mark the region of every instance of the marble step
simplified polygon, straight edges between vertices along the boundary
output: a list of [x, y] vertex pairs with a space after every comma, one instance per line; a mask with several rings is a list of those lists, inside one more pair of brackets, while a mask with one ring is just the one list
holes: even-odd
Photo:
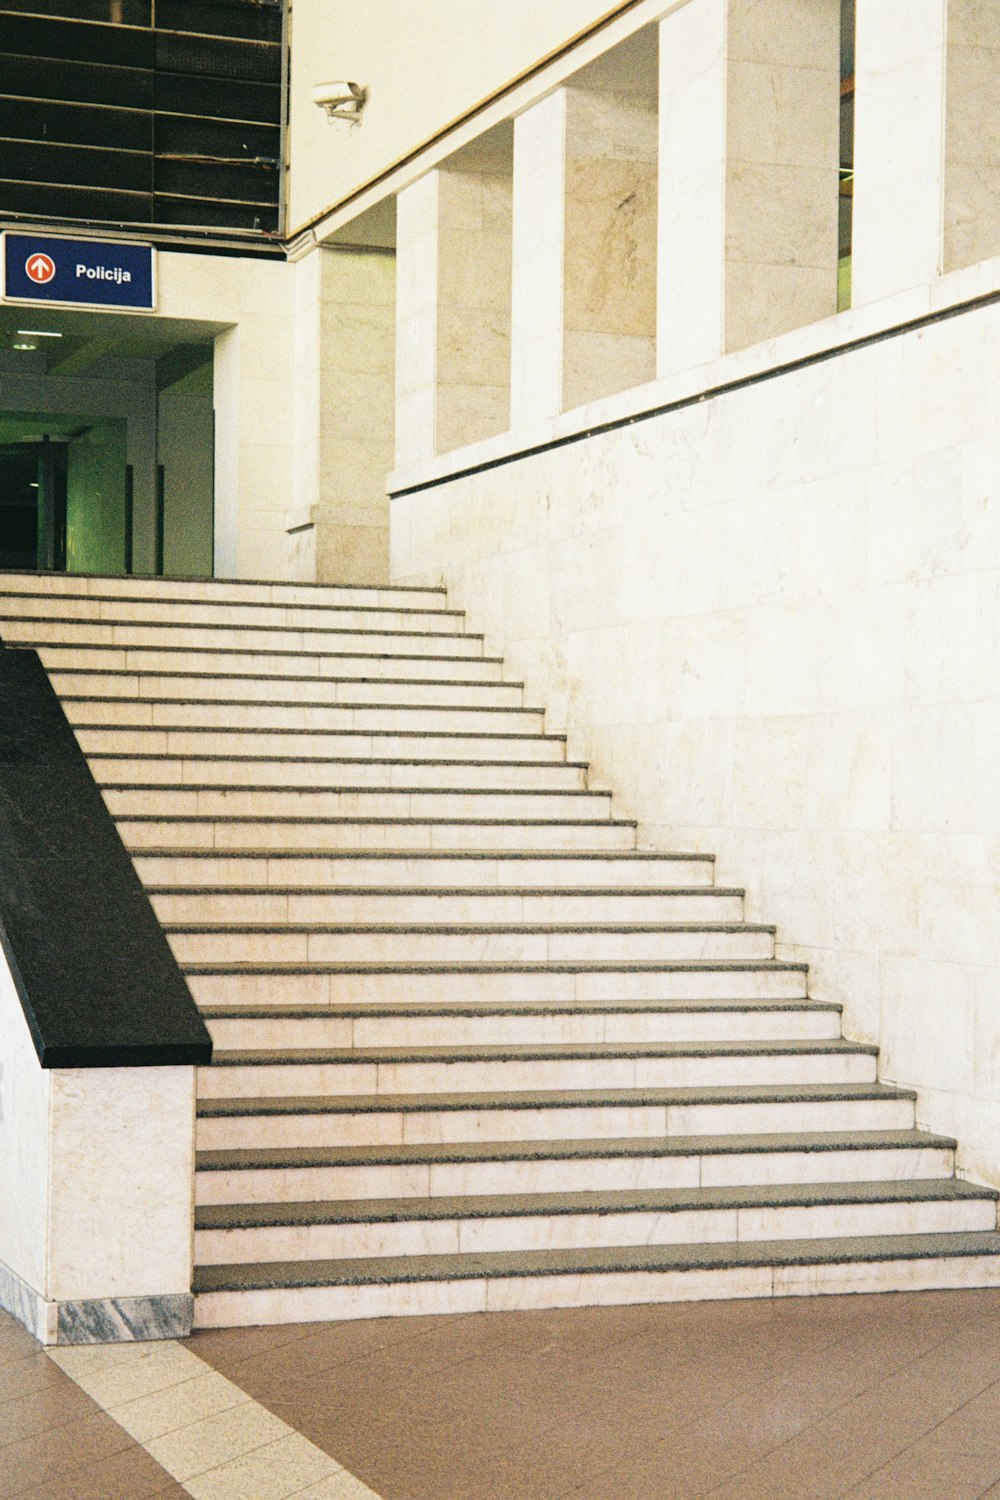
[[872, 1083], [724, 1085], [682, 1088], [525, 1090], [512, 1093], [431, 1094], [251, 1097], [199, 1097], [196, 1141], [199, 1150], [223, 1149], [502, 1142], [647, 1136], [742, 1135], [914, 1129], [914, 1092]]
[[77, 729], [77, 740], [88, 755], [190, 758], [262, 761], [270, 759], [303, 766], [306, 776], [318, 761], [342, 761], [360, 765], [370, 762], [416, 766], [425, 761], [440, 766], [457, 761], [469, 765], [493, 764], [506, 767], [566, 765], [566, 736], [534, 734], [439, 733], [435, 732], [347, 729], [325, 732], [240, 727], [201, 729], [166, 724], [159, 727], [82, 726]]
[[316, 789], [305, 786], [247, 786], [151, 785], [129, 786], [106, 782], [102, 789], [105, 802], [116, 819], [149, 816], [172, 820], [211, 817], [286, 820], [354, 818], [437, 820], [530, 820], [602, 821], [611, 819], [611, 794], [591, 789], [552, 790], [540, 788], [487, 789], [350, 787], [342, 789]]
[[541, 1192], [518, 1194], [206, 1205], [197, 1207], [195, 1219], [195, 1265], [483, 1253], [702, 1243], [728, 1243], [882, 1235], [945, 1234], [997, 1230], [997, 1193], [951, 1179], [672, 1189], [629, 1189]]
[[713, 888], [714, 856], [696, 853], [653, 853], [631, 849], [618, 852], [577, 854], [565, 852], [542, 854], [517, 851], [496, 855], [480, 851], [400, 853], [368, 850], [348, 852], [306, 851], [212, 851], [183, 849], [135, 854], [136, 869], [147, 886], [202, 887], [276, 886], [311, 891], [318, 887], [334, 892], [348, 888], [423, 889], [442, 886], [487, 894], [500, 887], [543, 886], [551, 889], [590, 888], [612, 891], [622, 887], [669, 889]]
[[551, 961], [541, 964], [489, 963], [440, 965], [393, 964], [380, 967], [325, 964], [185, 964], [185, 973], [194, 998], [202, 1006], [436, 1003], [440, 1005], [506, 1002], [537, 1004], [593, 1000], [692, 1001], [716, 999], [802, 999], [806, 996], [808, 969], [803, 963], [761, 959], [618, 963]]
[[455, 679], [433, 679], [377, 677], [344, 681], [328, 676], [292, 676], [209, 673], [144, 673], [55, 669], [48, 674], [59, 697], [120, 700], [133, 699], [200, 705], [226, 703], [243, 704], [366, 707], [381, 706], [460, 711], [524, 709], [523, 684], [514, 682], [484, 682]]
[[[336, 1198], [411, 1197], [421, 1199], [453, 1195], [736, 1187], [752, 1185], [905, 1181], [953, 1177], [955, 1141], [912, 1129], [864, 1131], [694, 1136], [477, 1141], [463, 1143], [306, 1146], [206, 1149], [198, 1151], [195, 1190], [197, 1204], [301, 1203]], [[199, 1123], [202, 1132], [219, 1123], [215, 1117]]]
[[841, 1007], [808, 1001], [737, 1000], [694, 1002], [634, 1002], [615, 1001], [545, 1005], [419, 1005], [208, 1008], [203, 1013], [216, 1047], [228, 1051], [255, 1049], [449, 1046], [476, 1045], [499, 1046], [662, 1042], [757, 1041], [805, 1038], [837, 1039], [840, 1035]]
[[860, 1237], [675, 1246], [648, 1246], [366, 1259], [199, 1267], [194, 1274], [196, 1328], [289, 1322], [727, 1298], [1000, 1286], [1000, 1232]]
[[249, 627], [207, 621], [195, 626], [177, 622], [54, 618], [36, 615], [27, 618], [3, 617], [2, 636], [10, 644], [34, 646], [65, 645], [135, 648], [285, 652], [385, 655], [397, 658], [411, 656], [474, 659], [483, 656], [483, 635], [448, 630], [408, 631], [337, 627], [332, 623], [301, 628], [284, 625]]
[[812, 1084], [866, 1083], [875, 1081], [877, 1048], [833, 1038], [753, 1042], [623, 1043], [439, 1047], [318, 1049], [216, 1052], [211, 1065], [197, 1069], [197, 1091], [214, 1099], [354, 1095], [504, 1094], [535, 1091], [696, 1088]]
[[473, 791], [586, 791], [588, 770], [585, 763], [527, 761], [523, 762], [410, 759], [298, 759], [236, 758], [220, 755], [205, 759], [186, 755], [124, 756], [91, 752], [87, 755], [97, 784], [223, 787], [299, 787], [311, 790], [372, 788], [386, 790], [431, 788]]
[[717, 922], [741, 924], [743, 920], [743, 891], [718, 887], [671, 890], [638, 887], [634, 889], [517, 888], [471, 891], [458, 887], [438, 889], [405, 888], [394, 891], [376, 887], [348, 889], [277, 887], [220, 887], [197, 890], [185, 886], [161, 887], [146, 885], [155, 910], [162, 922], [175, 924], [227, 922], [255, 925], [328, 923], [434, 925], [472, 924], [633, 923], [639, 924]]
[[445, 588], [383, 585], [368, 586], [271, 581], [255, 581], [212, 579], [174, 579], [157, 577], [24, 572], [0, 570], [0, 598], [7, 595], [73, 598], [110, 598], [137, 600], [207, 600], [234, 603], [285, 603], [330, 606], [338, 604], [439, 609], [447, 599]]
[[45, 593], [0, 594], [0, 621], [10, 618], [180, 625], [191, 627], [219, 624], [233, 629], [238, 627], [347, 629], [357, 632], [454, 634], [463, 632], [464, 612], [445, 608], [439, 597], [431, 607], [401, 605], [398, 598], [384, 604], [269, 601], [250, 602], [217, 600], [213, 594], [201, 599], [126, 597], [123, 592], [113, 591], [105, 595], [76, 596]]
[[77, 696], [60, 690], [60, 697], [68, 719], [73, 726], [103, 726], [220, 729], [328, 732], [355, 730], [367, 733], [472, 734], [538, 737], [544, 733], [544, 712], [536, 708], [419, 704], [254, 702], [230, 700], [183, 700], [175, 698]]
[[146, 849], [204, 849], [357, 850], [367, 848], [410, 852], [438, 849], [443, 851], [484, 850], [502, 854], [508, 851], [604, 851], [627, 850], [634, 847], [636, 832], [634, 822], [608, 818], [468, 819], [346, 816], [322, 818], [191, 816], [178, 820], [151, 815], [116, 815], [119, 833], [131, 852]]
[[633, 962], [772, 958], [774, 950], [774, 927], [746, 924], [665, 924], [647, 927], [631, 924], [588, 926], [566, 925], [384, 925], [374, 924], [341, 926], [316, 924], [253, 927], [227, 924], [198, 926], [164, 924], [172, 949], [180, 964], [223, 963], [324, 963], [375, 966], [398, 963], [431, 964], [585, 962]]
[[38, 644], [38, 652], [48, 672], [134, 674], [175, 676], [186, 673], [196, 677], [237, 676], [254, 678], [307, 678], [313, 680], [361, 681], [378, 680], [456, 681], [466, 683], [501, 683], [504, 662], [499, 658], [436, 655], [432, 656], [346, 653], [328, 654], [203, 648], [99, 646], [63, 643], [56, 645]]

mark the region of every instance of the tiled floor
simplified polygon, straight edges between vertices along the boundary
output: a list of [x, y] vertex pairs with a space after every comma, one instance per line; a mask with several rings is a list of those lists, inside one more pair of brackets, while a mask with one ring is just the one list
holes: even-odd
[[[280, 1437], [297, 1456], [328, 1453], [384, 1500], [709, 1500], [1000, 1500], [1000, 1292], [952, 1292], [522, 1313], [242, 1330], [197, 1335], [170, 1358], [182, 1362], [194, 1354], [232, 1383], [230, 1400], [251, 1397], [241, 1421], [274, 1447], [272, 1464], [214, 1470], [177, 1484], [202, 1430], [189, 1399], [191, 1421], [149, 1445], [170, 1464], [168, 1473], [10, 1320], [0, 1317], [0, 1497], [7, 1500], [125, 1500], [190, 1494], [256, 1500], [364, 1494], [341, 1469], [321, 1483], [283, 1468], [275, 1435], [292, 1428], [310, 1443]], [[206, 1371], [196, 1378], [206, 1391], [226, 1384]]]

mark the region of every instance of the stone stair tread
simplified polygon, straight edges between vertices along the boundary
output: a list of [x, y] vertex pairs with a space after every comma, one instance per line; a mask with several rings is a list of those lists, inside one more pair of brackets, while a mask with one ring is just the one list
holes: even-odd
[[[49, 668], [50, 673], [57, 675], [120, 677], [148, 677], [216, 680], [265, 681], [276, 683], [315, 684], [353, 683], [360, 686], [370, 679], [344, 678], [319, 673], [301, 674], [257, 673], [241, 671], [154, 668], [105, 665], [101, 666], [59, 666]], [[524, 681], [508, 680], [493, 682], [462, 678], [398, 678], [378, 677], [369, 680], [385, 685], [454, 686], [484, 688], [524, 688]], [[121, 650], [166, 649], [160, 648], [120, 647]], [[175, 648], [193, 652], [198, 648]], [[18, 649], [13, 642], [12, 649]]]
[[[313, 659], [336, 660], [341, 657], [375, 661], [429, 661], [502, 665], [504, 657], [453, 655], [431, 653], [421, 654], [400, 654], [389, 652], [312, 650], [285, 647], [185, 645], [166, 642], [138, 645], [131, 643], [116, 642], [100, 643], [69, 641], [56, 643], [48, 640], [31, 641], [22, 637], [11, 643], [12, 648], [89, 652], [94, 650], [175, 652], [179, 654], [261, 656], [282, 656]], [[157, 671], [155, 675], [203, 675], [186, 671], [179, 674]], [[258, 675], [241, 673], [229, 674], [212, 672], [206, 675]], [[319, 674], [311, 674], [318, 680], [327, 680]], [[98, 621], [81, 623], [113, 623]], [[104, 670], [99, 668], [72, 670]], [[126, 668], [132, 673], [136, 668]], [[295, 631], [299, 627], [287, 627]], [[142, 672], [150, 669], [137, 669]]]
[[304, 1201], [198, 1206], [195, 1211], [195, 1229], [278, 1227], [330, 1224], [586, 1214], [606, 1215], [620, 1213], [706, 1211], [747, 1208], [796, 1207], [1000, 1199], [1000, 1189], [979, 1187], [952, 1177], [844, 1183], [773, 1184], [720, 1187], [586, 1191]]
[[[358, 824], [378, 826], [414, 825], [534, 827], [568, 827], [637, 828], [637, 821], [610, 817], [559, 819], [516, 817], [501, 818], [493, 817], [374, 816], [369, 814], [344, 814], [336, 816], [321, 814], [283, 812], [279, 815], [243, 813], [234, 814], [214, 813], [161, 813], [157, 814], [125, 812], [117, 815], [121, 821], [129, 823], [245, 823], [318, 824], [325, 825]], [[133, 852], [149, 855], [149, 850], [144, 848]]]
[[[484, 641], [483, 633], [461, 631], [445, 632], [395, 629], [383, 626], [366, 627], [362, 626], [290, 624], [278, 621], [248, 626], [226, 621], [198, 621], [193, 623], [199, 632], [207, 630], [265, 630], [270, 632], [303, 635], [315, 634], [330, 635], [376, 635], [383, 637], [414, 638], [445, 642], [458, 639]], [[123, 620], [109, 617], [73, 616], [65, 614], [44, 615], [32, 614], [27, 619], [30, 624], [55, 624], [71, 627], [75, 625], [171, 630], [181, 628], [193, 628], [191, 623], [146, 617]], [[23, 594], [6, 595], [0, 589], [0, 604], [5, 598], [18, 600], [48, 596]], [[214, 604], [231, 603], [236, 607], [259, 607], [252, 601], [214, 601]], [[279, 608], [308, 609], [324, 606], [293, 604], [280, 604]], [[373, 606], [374, 612], [403, 613], [390, 606]], [[356, 613], [366, 607], [345, 605], [340, 607]], [[406, 613], [455, 613], [444, 611], [410, 610]], [[87, 595], [87, 601], [98, 600], [97, 595]], [[0, 617], [8, 620], [14, 617], [0, 612]], [[115, 602], [120, 602], [116, 596], [103, 596]], [[12, 646], [28, 644], [21, 642], [11, 642]], [[64, 644], [47, 641], [42, 645]], [[165, 649], [154, 645], [149, 649]], [[158, 600], [145, 602], [166, 602]]]
[[[665, 861], [682, 862], [695, 861], [714, 862], [714, 856], [673, 852], [660, 853], [640, 850], [520, 851], [471, 850], [442, 848], [431, 850], [384, 850], [361, 847], [352, 849], [313, 847], [306, 846], [272, 850], [269, 846], [209, 849], [199, 846], [144, 847], [133, 852], [139, 857], [175, 858], [294, 859], [414, 861], [458, 860], [463, 861], [586, 861], [621, 860], [637, 862]], [[706, 886], [692, 889], [703, 893], [716, 887]], [[559, 886], [556, 890], [569, 889]]]
[[445, 1092], [397, 1094], [203, 1097], [197, 1100], [197, 1115], [201, 1118], [275, 1115], [450, 1111], [625, 1106], [665, 1106], [735, 1103], [827, 1102], [916, 1099], [916, 1091], [883, 1084], [842, 1082], [830, 1084], [719, 1085], [715, 1086], [606, 1088], [449, 1093]]
[[467, 1044], [435, 1046], [226, 1050], [217, 1048], [213, 1052], [211, 1067], [387, 1063], [543, 1061], [660, 1058], [759, 1057], [809, 1055], [877, 1055], [878, 1046], [834, 1037], [760, 1041], [636, 1042], [558, 1043], [501, 1045], [493, 1044]]
[[161, 923], [164, 931], [175, 934], [264, 933], [328, 935], [360, 934], [365, 935], [387, 934], [487, 936], [500, 935], [633, 934], [652, 933], [776, 933], [776, 928], [771, 924], [729, 922], [600, 923], [596, 922], [558, 923], [540, 923], [528, 921], [516, 923], [421, 923], [239, 922], [200, 922], [168, 920]]
[[458, 1018], [496, 1016], [541, 1017], [555, 1015], [675, 1014], [715, 1012], [776, 1012], [799, 1011], [842, 1013], [840, 1002], [762, 996], [738, 999], [722, 998], [698, 998], [683, 1000], [615, 999], [532, 1001], [486, 1001], [454, 1002], [444, 1005], [431, 1002], [370, 1002], [366, 1004], [337, 1003], [310, 1005], [201, 1005], [200, 1010], [204, 1019], [251, 1020], [429, 1018]]
[[567, 1139], [557, 1138], [541, 1141], [486, 1141], [345, 1146], [246, 1147], [197, 1151], [197, 1171], [266, 1170], [283, 1168], [436, 1165], [518, 1161], [664, 1157], [814, 1153], [865, 1150], [956, 1150], [957, 1140], [916, 1129], [837, 1132], [802, 1132], [660, 1137], [630, 1137]]
[[[148, 594], [86, 591], [54, 593], [50, 591], [4, 591], [0, 588], [0, 598], [16, 602], [32, 599], [62, 600], [86, 602], [127, 603], [131, 605], [170, 605], [180, 601], [193, 605], [210, 605], [214, 608], [250, 608], [344, 610], [352, 612], [432, 614], [450, 616], [458, 620], [464, 619], [465, 610], [406, 606], [401, 599], [398, 604], [353, 603], [331, 604], [319, 600], [308, 604], [292, 600], [215, 598], [203, 599], [179, 592], [173, 598], [168, 594]], [[445, 599], [447, 592], [445, 588], [385, 585], [384, 591], [396, 589], [400, 592], [437, 592]], [[339, 585], [345, 589], [353, 588], [360, 592], [368, 591], [369, 585]], [[73, 617], [58, 613], [53, 618], [63, 621]], [[383, 585], [371, 586], [371, 591], [383, 591]], [[338, 587], [334, 585], [313, 585], [317, 587]], [[181, 584], [187, 580], [172, 580]]]
[[213, 895], [268, 896], [335, 895], [339, 897], [374, 896], [446, 898], [456, 896], [466, 899], [500, 899], [516, 897], [539, 897], [555, 899], [572, 899], [577, 897], [614, 898], [714, 897], [727, 898], [744, 896], [743, 888], [694, 886], [689, 887], [621, 886], [589, 887], [573, 886], [491, 887], [379, 886], [322, 886], [312, 883], [303, 885], [284, 884], [227, 886], [214, 884], [190, 885], [147, 884], [145, 888], [148, 895]]
[[559, 973], [683, 973], [744, 972], [807, 973], [808, 966], [803, 962], [748, 958], [744, 960], [709, 959], [705, 960], [568, 960], [480, 962], [438, 962], [386, 963], [362, 965], [316, 961], [311, 963], [283, 962], [230, 961], [223, 963], [184, 963], [183, 972], [189, 975], [212, 975], [229, 972], [235, 975], [260, 974], [289, 975], [324, 974], [404, 974], [465, 973], [474, 974], [497, 973], [536, 974]]
[[[231, 793], [237, 796], [250, 792], [336, 795], [358, 793], [377, 796], [389, 794], [400, 796], [442, 796], [511, 797], [608, 798], [613, 794], [600, 788], [476, 787], [419, 785], [411, 786], [363, 784], [328, 787], [297, 783], [242, 783], [222, 787], [217, 783], [191, 782], [158, 782], [106, 781], [101, 783], [102, 791], [181, 792]], [[169, 819], [173, 814], [165, 813], [161, 817]], [[201, 757], [177, 757], [196, 759]]]
[[1000, 1231], [935, 1234], [860, 1236], [853, 1238], [730, 1242], [668, 1246], [635, 1246], [569, 1250], [509, 1251], [457, 1254], [203, 1266], [195, 1268], [194, 1293], [303, 1287], [367, 1285], [497, 1277], [573, 1275], [642, 1272], [711, 1270], [740, 1267], [803, 1266], [948, 1257], [994, 1256], [1000, 1254]]
[[[413, 758], [321, 756], [310, 756], [307, 762], [310, 768], [333, 765], [400, 766], [494, 767], [499, 768], [530, 768], [587, 770], [588, 762], [563, 760], [550, 762], [524, 760]], [[233, 753], [225, 754], [186, 750], [182, 751], [89, 751], [87, 757], [90, 762], [107, 760], [160, 761], [167, 759], [186, 761], [252, 764], [302, 764], [302, 758], [278, 754], [256, 755]], [[248, 730], [220, 731], [234, 733], [286, 733], [272, 730]], [[153, 786], [157, 783], [124, 783], [124, 785]], [[294, 783], [290, 786], [296, 790], [304, 789], [302, 784]], [[161, 783], [173, 790], [178, 783]], [[206, 789], [217, 790], [215, 784], [207, 784]], [[98, 726], [87, 725], [88, 732]], [[370, 784], [360, 789], [373, 790]], [[155, 732], [161, 726], [149, 726]], [[293, 731], [301, 734], [313, 731]], [[194, 784], [182, 783], [185, 788]]]

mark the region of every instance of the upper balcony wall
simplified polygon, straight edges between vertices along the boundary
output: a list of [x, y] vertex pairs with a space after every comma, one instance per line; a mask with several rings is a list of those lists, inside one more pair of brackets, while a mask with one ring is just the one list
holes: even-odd
[[[296, 0], [292, 24], [290, 111], [289, 233], [294, 234], [306, 221], [339, 202], [567, 41], [623, 6], [606, 0], [512, 0], [502, 6], [469, 5], [468, 0], [435, 0], [432, 6], [410, 0], [341, 0], [334, 9], [326, 0]], [[362, 129], [330, 125], [309, 97], [315, 84], [340, 78], [359, 82], [369, 90]]]

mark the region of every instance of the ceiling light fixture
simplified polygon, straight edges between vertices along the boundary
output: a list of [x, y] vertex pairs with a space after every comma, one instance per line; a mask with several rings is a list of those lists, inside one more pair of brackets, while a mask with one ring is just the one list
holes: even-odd
[[62, 338], [63, 334], [59, 332], [40, 330], [35, 330], [17, 329], [18, 336], [52, 338]]
[[19, 342], [15, 341], [12, 347], [16, 350], [25, 351], [37, 350], [37, 345], [34, 343], [22, 341]]

